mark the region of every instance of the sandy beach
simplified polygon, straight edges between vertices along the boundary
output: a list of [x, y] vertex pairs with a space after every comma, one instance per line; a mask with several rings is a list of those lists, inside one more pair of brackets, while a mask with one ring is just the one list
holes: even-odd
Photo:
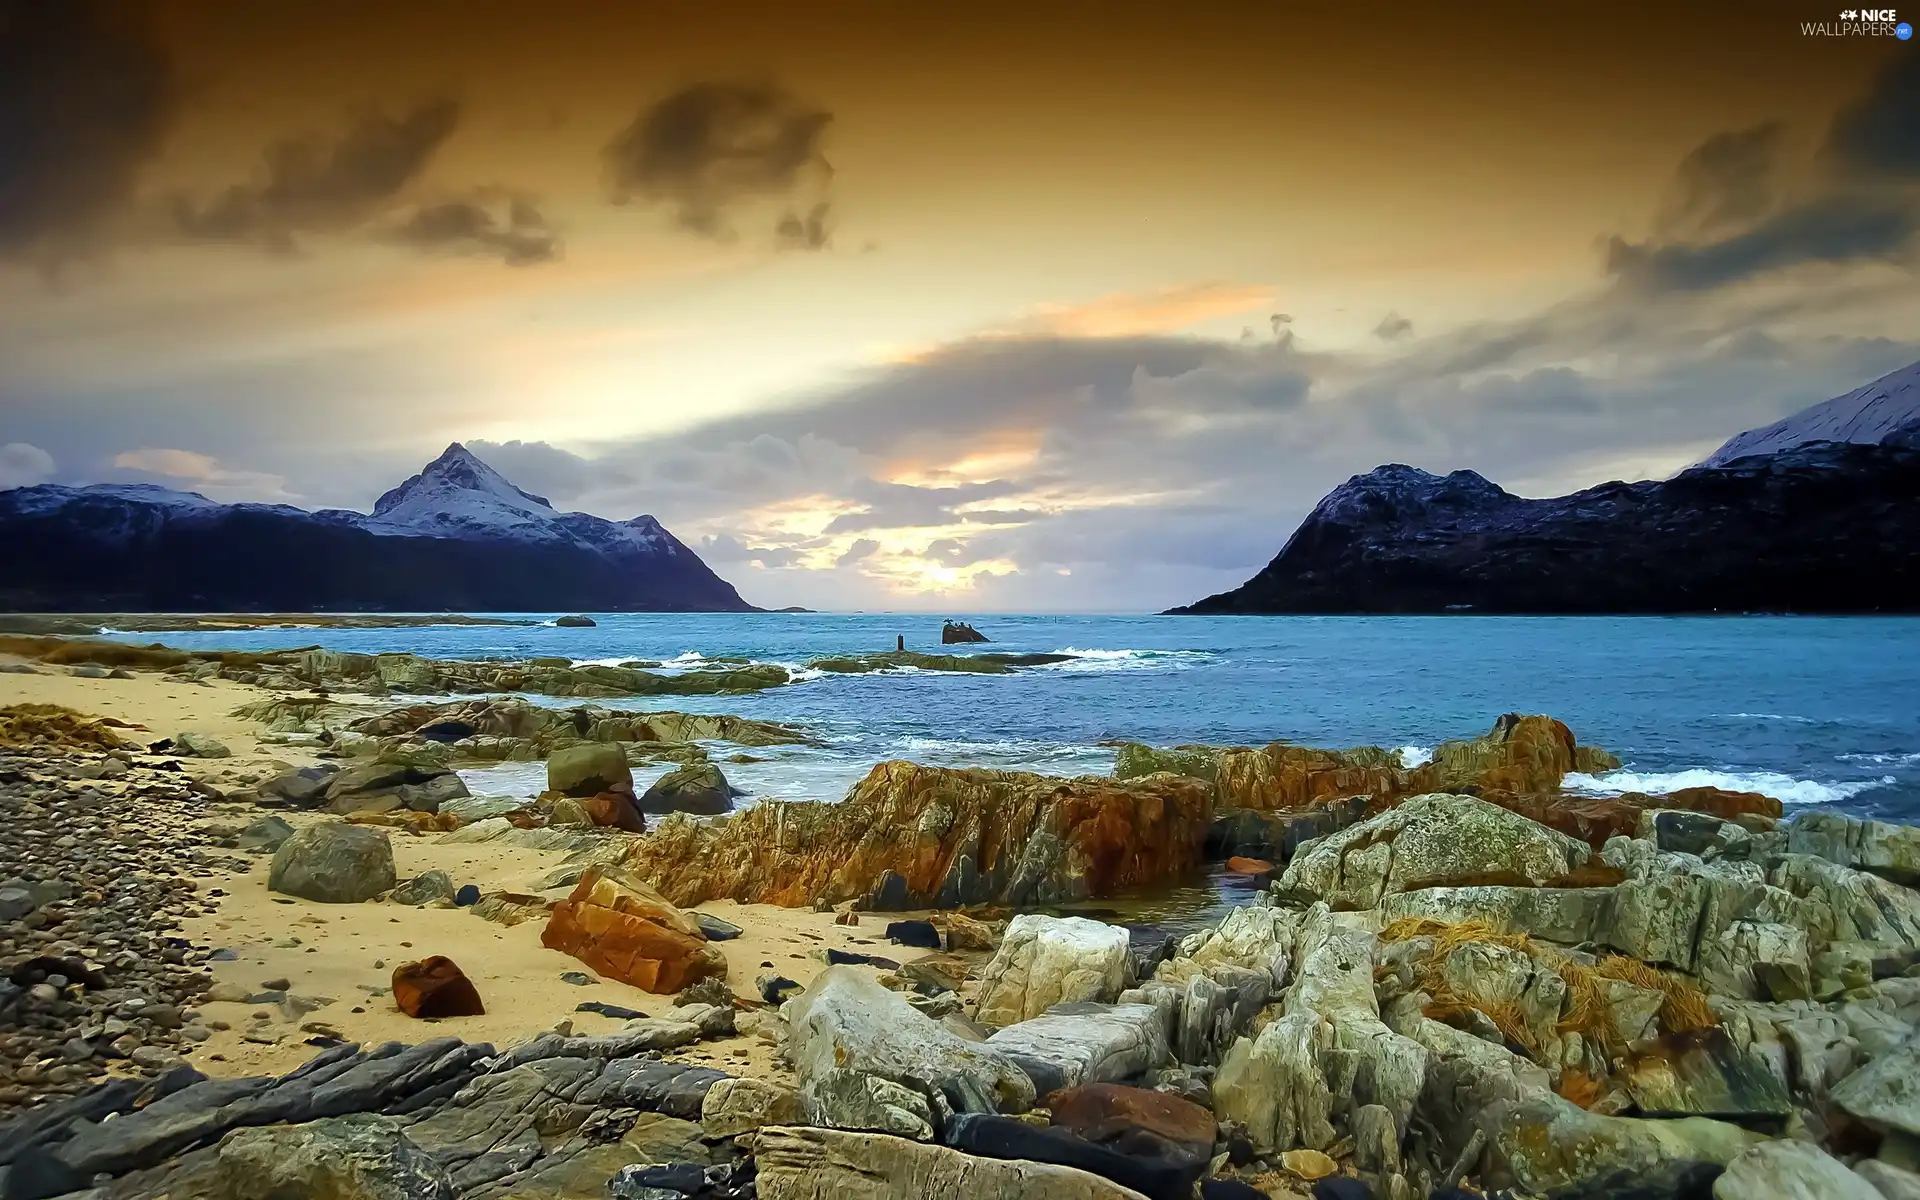
[[[463, 909], [388, 903], [324, 904], [268, 892], [269, 854], [259, 853], [250, 871], [201, 875], [195, 884], [217, 911], [183, 923], [182, 932], [196, 943], [227, 952], [212, 964], [215, 981], [259, 994], [266, 982], [288, 981], [285, 1005], [212, 1000], [200, 1007], [214, 1035], [191, 1056], [195, 1066], [213, 1076], [284, 1073], [314, 1056], [331, 1038], [370, 1044], [448, 1036], [509, 1047], [569, 1021], [578, 1033], [611, 1032], [625, 1020], [576, 1010], [589, 1001], [657, 1015], [673, 1001], [611, 979], [577, 986], [560, 976], [586, 969], [571, 956], [541, 946], [541, 919], [507, 927]], [[215, 737], [232, 751], [231, 758], [179, 760], [185, 771], [224, 791], [317, 759], [308, 748], [261, 743], [261, 728], [233, 710], [276, 693], [224, 680], [190, 683], [162, 674], [134, 671], [126, 678], [82, 678], [39, 664], [35, 674], [0, 673], [0, 704], [53, 704], [126, 723], [129, 740], [151, 741], [189, 731]], [[728, 982], [749, 1008], [760, 1004], [753, 980], [767, 968], [805, 985], [826, 966], [821, 953], [827, 946], [906, 960], [926, 952], [889, 946], [881, 934], [887, 918], [868, 914], [858, 927], [837, 926], [831, 913], [717, 901], [700, 908], [743, 929], [741, 937], [716, 944], [729, 961]], [[389, 833], [400, 880], [436, 869], [487, 894], [504, 891], [564, 898], [567, 888], [538, 893], [537, 882], [563, 860], [563, 854], [492, 843], [456, 844], [396, 829]], [[488, 1011], [484, 1016], [422, 1020], [401, 1013], [389, 992], [395, 966], [434, 955], [453, 958], [476, 986]], [[777, 1078], [786, 1072], [769, 1039], [747, 1032], [726, 1041], [698, 1043], [671, 1058], [723, 1066], [735, 1073]], [[207, 800], [205, 819], [208, 826], [233, 827], [260, 815], [250, 804]], [[319, 814], [282, 813], [296, 828], [329, 818]]]

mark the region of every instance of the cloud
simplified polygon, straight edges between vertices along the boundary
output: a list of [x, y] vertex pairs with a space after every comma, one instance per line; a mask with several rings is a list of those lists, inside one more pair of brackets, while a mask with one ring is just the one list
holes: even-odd
[[752, 563], [768, 569], [777, 569], [790, 566], [802, 553], [798, 548], [778, 547], [749, 547], [730, 535], [706, 536], [701, 540], [698, 551], [702, 558], [710, 562], [729, 563]]
[[1920, 178], [1920, 59], [1908, 51], [1895, 54], [1866, 94], [1840, 111], [1829, 130], [1825, 153], [1839, 169], [1864, 175], [1912, 179]]
[[144, 447], [114, 455], [112, 467], [143, 477], [179, 481], [218, 500], [294, 500], [286, 491], [284, 477], [263, 472], [225, 468], [213, 457], [202, 453], [167, 447]]
[[818, 248], [826, 244], [828, 207], [824, 194], [833, 172], [821, 145], [834, 115], [771, 83], [710, 82], [685, 87], [645, 109], [604, 150], [614, 202], [640, 201], [671, 205], [677, 225], [691, 233], [719, 240], [732, 240], [734, 210], [749, 200], [808, 197], [811, 205], [804, 216], [791, 208], [775, 224], [779, 245]]
[[1608, 242], [1606, 271], [1637, 286], [1653, 290], [1682, 291], [1717, 288], [1795, 266], [1814, 263], [1833, 265], [1903, 258], [1920, 222], [1920, 209], [1910, 197], [1888, 198], [1840, 194], [1816, 200], [1782, 211], [1749, 230], [1714, 242], [1632, 244], [1616, 236]]
[[392, 240], [418, 249], [496, 257], [512, 267], [555, 261], [559, 254], [559, 238], [532, 198], [521, 196], [503, 197], [478, 192], [472, 198], [422, 205], [391, 232]]
[[194, 240], [252, 243], [282, 252], [296, 249], [299, 235], [353, 230], [387, 213], [397, 198], [419, 179], [431, 158], [457, 127], [461, 114], [459, 103], [441, 97], [424, 102], [396, 117], [380, 111], [363, 114], [336, 138], [310, 134], [281, 138], [266, 149], [262, 166], [254, 180], [230, 185], [199, 205], [183, 197], [175, 201], [174, 218], [180, 234]]
[[[1003, 481], [948, 487], [926, 487], [869, 481], [855, 489], [853, 498], [864, 503], [864, 508], [835, 517], [822, 531], [828, 535], [869, 530], [943, 526], [971, 522], [974, 515], [956, 512], [958, 506], [1006, 496], [1018, 488]], [[1025, 518], [1002, 512], [988, 512], [986, 523], [1004, 523]]]
[[1389, 312], [1376, 327], [1373, 332], [1374, 336], [1382, 341], [1393, 342], [1412, 336], [1414, 327], [1412, 321], [1396, 312]]
[[[1042, 306], [1023, 327], [1008, 332], [1034, 332], [1069, 337], [1121, 337], [1177, 333], [1207, 321], [1262, 310], [1272, 303], [1274, 290], [1263, 285], [1196, 283], [1144, 293], [1114, 293], [1080, 304]], [[1274, 313], [1271, 319], [1276, 337], [1280, 336], [1281, 326], [1292, 318]]]
[[177, 113], [178, 85], [173, 65], [159, 40], [148, 6], [115, 4], [102, 0], [0, 0], [0, 257], [51, 264], [92, 249], [96, 238], [130, 211], [141, 172], [157, 155]]
[[855, 541], [841, 554], [835, 560], [835, 567], [845, 568], [868, 558], [880, 549], [880, 543], [872, 539], [864, 538]]
[[37, 446], [22, 441], [0, 445], [0, 490], [31, 486], [45, 482], [52, 478], [55, 470], [55, 461], [49, 453]]
[[1746, 129], [1715, 134], [1690, 151], [1681, 161], [1656, 220], [1656, 227], [1669, 237], [1697, 236], [1756, 220], [1773, 206], [1785, 126], [1772, 120]]

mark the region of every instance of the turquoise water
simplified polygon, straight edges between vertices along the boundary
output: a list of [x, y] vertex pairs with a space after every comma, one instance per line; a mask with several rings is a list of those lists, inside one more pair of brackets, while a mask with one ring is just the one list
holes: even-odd
[[[1920, 618], [1156, 617], [989, 615], [969, 617], [1003, 651], [1061, 651], [1082, 656], [1069, 663], [995, 676], [904, 671], [862, 676], [806, 675], [792, 686], [755, 695], [605, 702], [608, 706], [722, 712], [804, 724], [825, 746], [755, 750], [769, 761], [724, 767], [735, 784], [760, 797], [837, 798], [874, 763], [896, 757], [943, 764], [1026, 768], [1064, 774], [1106, 771], [1113, 761], [1108, 739], [1246, 744], [1282, 739], [1329, 746], [1375, 743], [1423, 754], [1441, 739], [1476, 735], [1506, 711], [1550, 713], [1568, 722], [1581, 740], [1618, 753], [1624, 770], [1570, 785], [1601, 793], [1709, 784], [1767, 792], [1791, 804], [1829, 804], [1859, 814], [1920, 821]], [[677, 659], [686, 667], [702, 656], [734, 655], [798, 666], [813, 657], [892, 649], [897, 633], [914, 649], [938, 652], [939, 621], [924, 616], [845, 614], [624, 614], [597, 617], [597, 628], [455, 626], [364, 630], [295, 629], [139, 636], [180, 646], [252, 649], [316, 644], [360, 652], [409, 651], [438, 658], [564, 655], [578, 660]], [[537, 792], [542, 771], [538, 764], [469, 774], [477, 790]]]

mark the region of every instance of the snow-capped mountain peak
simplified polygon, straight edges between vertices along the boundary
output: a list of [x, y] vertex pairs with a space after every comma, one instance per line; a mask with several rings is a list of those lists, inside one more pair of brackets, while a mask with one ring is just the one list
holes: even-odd
[[1849, 393], [1808, 407], [1772, 424], [1735, 435], [1702, 462], [1701, 466], [1720, 466], [1750, 455], [1769, 454], [1812, 441], [1880, 443], [1902, 430], [1920, 424], [1920, 361], [1902, 368]]

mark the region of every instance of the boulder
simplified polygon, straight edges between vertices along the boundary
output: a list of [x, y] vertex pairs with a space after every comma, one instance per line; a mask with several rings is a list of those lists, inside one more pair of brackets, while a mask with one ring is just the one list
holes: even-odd
[[435, 869], [398, 884], [388, 897], [391, 902], [408, 905], [421, 905], [444, 899], [450, 902], [455, 897], [456, 889], [449, 873]]
[[683, 812], [698, 815], [715, 815], [731, 811], [734, 792], [718, 765], [703, 762], [685, 764], [670, 771], [652, 784], [640, 799], [640, 808], [647, 813]]
[[211, 759], [231, 757], [232, 752], [225, 744], [209, 735], [188, 731], [176, 735], [174, 739], [174, 752], [182, 756]]
[[1427, 918], [1450, 924], [1473, 922], [1487, 924], [1500, 931], [1520, 933], [1572, 946], [1597, 940], [1610, 919], [1614, 892], [1613, 888], [1545, 888], [1498, 886], [1467, 886], [1463, 887], [1438, 887], [1384, 896], [1378, 909], [1383, 924], [1404, 918]]
[[790, 1058], [804, 1094], [808, 1083], [839, 1069], [880, 1077], [925, 1095], [938, 1094], [955, 1110], [1024, 1112], [1035, 1100], [1034, 1084], [1009, 1055], [991, 1046], [962, 1039], [912, 1007], [902, 996], [879, 985], [852, 967], [837, 966], [820, 973], [810, 988], [786, 1004]]
[[1795, 1110], [1791, 1098], [1763, 1061], [1736, 1048], [1723, 1028], [1715, 1027], [1672, 1034], [1633, 1046], [1625, 1073], [1626, 1086], [1641, 1115], [1649, 1117], [1702, 1116], [1736, 1120], [1751, 1125], [1757, 1122], [1776, 1122], [1782, 1129]]
[[263, 803], [277, 803], [288, 807], [307, 808], [316, 807], [323, 802], [328, 785], [340, 769], [330, 764], [289, 770], [256, 785], [256, 793]]
[[409, 1017], [436, 1018], [484, 1015], [486, 1010], [477, 990], [452, 959], [436, 955], [423, 960], [403, 963], [394, 970], [392, 977], [392, 992], [397, 1007]]
[[1907, 1135], [1920, 1136], [1920, 1031], [1915, 1031], [1893, 1048], [1879, 1054], [1839, 1082], [1832, 1090], [1833, 1102], [1848, 1113], [1882, 1130], [1896, 1130]]
[[1855, 1165], [1854, 1172], [1878, 1190], [1880, 1200], [1920, 1200], [1920, 1175], [1876, 1159], [1863, 1161]]
[[867, 911], [897, 911], [978, 904], [1037, 905], [1079, 900], [1182, 876], [1198, 865], [1211, 809], [1210, 791], [1202, 781], [1164, 775], [1129, 781], [1093, 776], [1069, 780], [1011, 771], [962, 770], [890, 761], [878, 765], [838, 803], [764, 802], [736, 813], [720, 826], [671, 815], [628, 850], [625, 866], [678, 904], [691, 905], [719, 898], [797, 907], [854, 900]]
[[1488, 1147], [1491, 1166], [1483, 1160], [1481, 1178], [1488, 1187], [1516, 1186], [1530, 1194], [1557, 1197], [1609, 1198], [1618, 1197], [1676, 1198], [1696, 1195], [1720, 1170], [1764, 1137], [1734, 1125], [1699, 1117], [1664, 1120], [1644, 1120], [1591, 1113], [1555, 1095], [1537, 1097], [1489, 1114], [1494, 1124]]
[[1200, 1105], [1171, 1093], [1112, 1083], [1091, 1083], [1055, 1093], [1048, 1098], [1051, 1124], [1087, 1141], [1104, 1145], [1126, 1154], [1183, 1167], [1202, 1168], [1211, 1160], [1218, 1128], [1212, 1113]]
[[1206, 1162], [1132, 1155], [1110, 1146], [1083, 1139], [1061, 1128], [1035, 1125], [1015, 1118], [990, 1114], [967, 1113], [955, 1116], [947, 1124], [942, 1139], [947, 1145], [982, 1158], [1049, 1163], [1098, 1175], [1155, 1200], [1191, 1200], [1196, 1180], [1205, 1170]]
[[1588, 860], [1591, 851], [1585, 844], [1476, 797], [1440, 794], [1417, 796], [1384, 813], [1313, 843], [1295, 858], [1278, 884], [1280, 890], [1327, 902], [1332, 908], [1365, 910], [1377, 907], [1384, 896], [1433, 887], [1493, 884], [1540, 887], [1561, 878]]
[[271, 861], [268, 890], [325, 903], [360, 903], [396, 886], [396, 874], [389, 836], [383, 829], [337, 822], [321, 822], [297, 831], [280, 846]]
[[268, 814], [257, 818], [246, 826], [235, 838], [233, 844], [237, 849], [253, 849], [276, 850], [295, 832], [293, 826], [276, 814]]
[[1004, 1026], [1041, 1015], [1056, 1004], [1078, 1001], [1112, 1001], [1128, 983], [1128, 930], [1080, 917], [1057, 918], [1038, 914], [1021, 914], [1012, 919], [994, 956], [981, 973], [975, 1018], [988, 1026]]
[[624, 751], [615, 743], [585, 742], [556, 749], [548, 760], [548, 790], [572, 797], [589, 797], [605, 792], [621, 792], [631, 795], [633, 791], [632, 774]]
[[1714, 1200], [1883, 1200], [1880, 1190], [1818, 1147], [1807, 1142], [1785, 1139], [1757, 1144], [1734, 1158], [1713, 1184]]
[[968, 623], [948, 620], [943, 623], [941, 644], [988, 643], [989, 639]]
[[1865, 820], [1830, 811], [1803, 811], [1786, 826], [1788, 849], [1790, 853], [1810, 855], [1868, 872], [1910, 887], [1920, 886], [1920, 827]]
[[769, 1127], [761, 1131], [755, 1144], [756, 1193], [761, 1200], [903, 1200], [910, 1197], [965, 1197], [969, 1200], [1139, 1200], [1139, 1194], [1092, 1173], [1047, 1163], [979, 1157], [941, 1146], [878, 1134], [801, 1127]]
[[985, 1045], [1008, 1056], [1031, 1078], [1039, 1095], [1088, 1083], [1114, 1082], [1135, 1077], [1172, 1062], [1161, 1014], [1151, 1005], [1082, 1002], [1058, 1004], [1042, 1015], [1000, 1029], [987, 1038]]
[[228, 1135], [218, 1147], [214, 1200], [283, 1200], [294, 1196], [344, 1200], [453, 1200], [456, 1191], [445, 1169], [406, 1138], [395, 1121], [371, 1114], [351, 1114], [298, 1125], [240, 1129]]
[[638, 880], [618, 870], [590, 866], [568, 898], [554, 905], [542, 936], [542, 945], [574, 956], [600, 974], [652, 992], [671, 995], [702, 978], [727, 976], [727, 959], [707, 941], [699, 923]]
[[934, 1138], [934, 1107], [926, 1093], [877, 1075], [833, 1066], [808, 1076], [799, 1090], [807, 1124], [837, 1129], [871, 1131], [924, 1141]]
[[769, 1080], [741, 1077], [718, 1080], [707, 1092], [701, 1104], [700, 1122], [707, 1136], [716, 1138], [732, 1136], [771, 1125], [788, 1125], [798, 1123], [804, 1116], [801, 1096], [795, 1089]]
[[1601, 750], [1579, 746], [1567, 725], [1550, 717], [1508, 713], [1497, 719], [1488, 734], [1474, 740], [1442, 742], [1436, 747], [1431, 762], [1419, 769], [1422, 784], [1430, 791], [1456, 791], [1470, 787], [1521, 793], [1543, 793], [1556, 791], [1567, 773], [1617, 769], [1620, 760]]
[[595, 627], [598, 623], [591, 618], [583, 615], [565, 615], [555, 619], [553, 623], [556, 627], [570, 628], [585, 627]]
[[362, 812], [385, 812], [399, 809], [436, 813], [441, 802], [467, 797], [469, 793], [459, 776], [436, 759], [422, 753], [389, 751], [369, 762], [345, 768], [330, 778], [322, 795], [327, 810], [340, 815]]
[[564, 798], [555, 805], [556, 814], [562, 805], [576, 804], [587, 824], [598, 827], [619, 829], [631, 833], [641, 833], [646, 831], [645, 819], [634, 797], [627, 792], [609, 791], [582, 799]]
[[1236, 748], [1219, 751], [1213, 769], [1217, 803], [1222, 807], [1278, 812], [1312, 811], [1346, 797], [1365, 796], [1383, 800], [1406, 794], [1410, 778], [1396, 753], [1377, 747], [1360, 747], [1347, 750], [1325, 750], [1277, 742], [1258, 749]]

